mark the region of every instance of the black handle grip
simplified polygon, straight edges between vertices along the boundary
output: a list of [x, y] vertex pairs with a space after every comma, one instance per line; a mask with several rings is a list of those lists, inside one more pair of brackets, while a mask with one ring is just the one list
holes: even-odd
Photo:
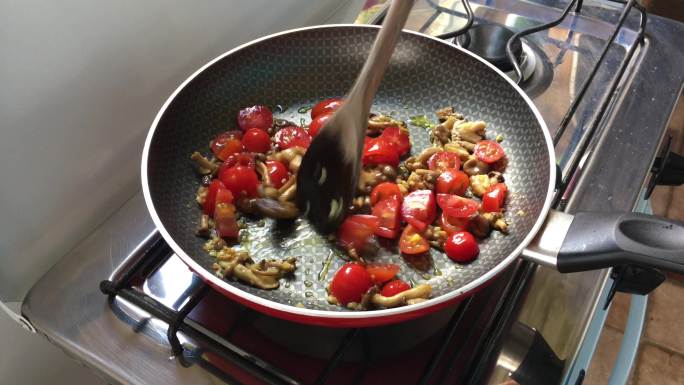
[[561, 247], [557, 262], [558, 270], [562, 272], [573, 272], [590, 270], [622, 265], [637, 265], [658, 268], [684, 274], [684, 223], [651, 215], [634, 213], [578, 212], [575, 216]]

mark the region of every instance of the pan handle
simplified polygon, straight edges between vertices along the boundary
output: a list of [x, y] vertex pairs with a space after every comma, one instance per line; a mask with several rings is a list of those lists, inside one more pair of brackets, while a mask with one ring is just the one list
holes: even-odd
[[589, 212], [578, 212], [574, 216], [558, 252], [556, 266], [560, 272], [574, 272], [598, 269], [619, 265], [631, 264], [652, 267], [674, 272], [684, 274], [684, 223], [652, 215], [637, 213]]

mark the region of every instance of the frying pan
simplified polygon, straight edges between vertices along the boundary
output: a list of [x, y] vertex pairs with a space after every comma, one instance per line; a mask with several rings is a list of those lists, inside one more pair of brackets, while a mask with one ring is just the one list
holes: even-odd
[[[510, 192], [507, 201], [508, 236], [495, 232], [480, 244], [481, 253], [474, 263], [459, 265], [434, 248], [426, 259], [402, 258], [395, 248], [382, 248], [374, 261], [398, 263], [401, 267], [401, 279], [429, 283], [433, 289], [432, 299], [419, 304], [383, 310], [353, 311], [327, 303], [326, 286], [334, 273], [343, 263], [333, 243], [315, 232], [304, 219], [287, 222], [249, 221], [243, 245], [255, 259], [297, 256], [297, 269], [293, 276], [282, 280], [279, 290], [263, 290], [235, 281], [218, 279], [211, 269], [213, 260], [202, 248], [205, 240], [194, 236], [201, 211], [194, 200], [200, 181], [188, 156], [195, 150], [207, 153], [209, 140], [220, 132], [236, 128], [235, 116], [241, 107], [258, 104], [287, 107], [275, 116], [297, 122], [307, 116], [297, 110], [328, 97], [343, 95], [350, 87], [365, 60], [378, 29], [372, 26], [336, 25], [296, 29], [261, 38], [227, 52], [202, 67], [181, 84], [160, 109], [147, 136], [142, 157], [142, 181], [145, 200], [157, 228], [178, 256], [197, 274], [220, 293], [264, 313], [295, 321], [328, 326], [353, 327], [387, 324], [421, 316], [457, 302], [489, 282], [521, 255], [565, 272], [602, 268], [618, 264], [643, 264], [684, 273], [684, 225], [657, 217], [618, 213], [579, 213], [574, 216], [550, 210], [555, 180], [555, 159], [551, 139], [542, 117], [524, 92], [494, 66], [455, 45], [418, 33], [403, 31], [371, 109], [405, 120], [414, 115], [434, 116], [435, 109], [451, 105], [469, 119], [487, 121], [489, 135], [502, 134], [509, 164], [504, 175]], [[430, 146], [428, 131], [409, 124], [413, 154]]]

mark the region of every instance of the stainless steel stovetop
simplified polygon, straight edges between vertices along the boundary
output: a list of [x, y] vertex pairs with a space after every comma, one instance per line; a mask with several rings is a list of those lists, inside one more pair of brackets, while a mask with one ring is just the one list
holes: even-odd
[[[462, 304], [409, 323], [373, 329], [330, 329], [298, 325], [259, 315], [211, 292], [175, 257], [158, 237], [139, 193], [41, 278], [25, 299], [22, 312], [37, 331], [110, 382], [126, 384], [299, 383], [408, 383], [501, 384], [511, 376], [524, 385], [548, 380], [542, 375], [522, 372], [533, 367], [531, 350], [542, 348], [554, 353], [553, 362], [558, 368], [556, 383], [575, 384], [584, 376], [605, 315], [605, 304], [612, 281], [607, 270], [563, 275], [525, 262], [518, 263], [493, 285]], [[684, 52], [678, 41], [684, 30], [684, 25], [648, 15], [619, 1], [585, 2], [580, 12], [572, 12], [557, 25], [523, 38], [527, 78], [521, 84], [542, 112], [556, 144], [556, 153], [562, 173], [556, 207], [571, 212], [579, 210], [632, 210], [640, 206], [652, 164], [663, 141], [666, 124], [684, 83]], [[558, 19], [568, 2], [548, 1], [472, 0], [473, 24], [497, 23], [518, 31]], [[457, 29], [465, 23], [466, 12], [461, 1], [418, 0], [406, 26], [435, 36]], [[117, 295], [103, 296], [99, 286], [104, 278], [125, 283]], [[644, 296], [633, 300], [634, 315], [643, 314]], [[171, 322], [179, 331], [166, 336]]]

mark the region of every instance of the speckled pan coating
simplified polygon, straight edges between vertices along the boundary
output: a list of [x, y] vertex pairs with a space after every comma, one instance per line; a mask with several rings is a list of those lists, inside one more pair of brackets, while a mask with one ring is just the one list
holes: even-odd
[[[152, 127], [143, 159], [143, 183], [149, 183], [145, 192], [149, 207], [164, 235], [172, 238], [178, 248], [211, 274], [212, 259], [202, 248], [204, 240], [194, 236], [200, 209], [193, 200], [200, 181], [188, 156], [196, 149], [208, 154], [209, 140], [222, 131], [237, 128], [235, 117], [241, 107], [257, 104], [288, 106], [287, 110], [274, 115], [299, 122], [302, 118], [309, 122], [309, 115], [296, 112], [300, 106], [309, 106], [326, 97], [341, 96], [348, 90], [364, 61], [377, 31], [374, 27], [334, 26], [292, 31], [264, 39], [238, 49], [218, 60], [197, 74], [168, 101]], [[417, 269], [393, 250], [383, 250], [375, 260], [401, 264], [401, 278], [418, 283], [428, 282], [434, 289], [433, 299], [445, 296], [473, 282], [500, 264], [509, 262], [513, 253], [533, 229], [540, 215], [545, 215], [552, 161], [545, 129], [527, 100], [499, 73], [477, 59], [448, 44], [418, 34], [404, 33], [401, 37], [375, 100], [372, 110], [406, 120], [411, 116], [424, 114], [436, 121], [434, 110], [451, 104], [469, 119], [487, 121], [488, 138], [501, 133], [509, 162], [505, 177], [510, 190], [506, 217], [510, 224], [510, 234], [506, 236], [496, 232], [482, 243], [479, 259], [467, 265], [455, 264], [440, 252], [433, 250], [424, 270]], [[350, 312], [344, 308], [327, 304], [325, 287], [333, 274], [344, 262], [335, 257], [326, 278], [318, 280], [324, 260], [335, 248], [331, 242], [313, 232], [306, 222], [301, 220], [279, 226], [268, 219], [263, 226], [250, 222], [248, 248], [255, 259], [298, 256], [298, 269], [292, 278], [283, 280], [280, 289], [266, 292], [231, 280], [233, 286], [262, 298], [282, 304], [335, 312]], [[421, 127], [410, 126], [414, 154], [430, 145], [428, 132]]]

